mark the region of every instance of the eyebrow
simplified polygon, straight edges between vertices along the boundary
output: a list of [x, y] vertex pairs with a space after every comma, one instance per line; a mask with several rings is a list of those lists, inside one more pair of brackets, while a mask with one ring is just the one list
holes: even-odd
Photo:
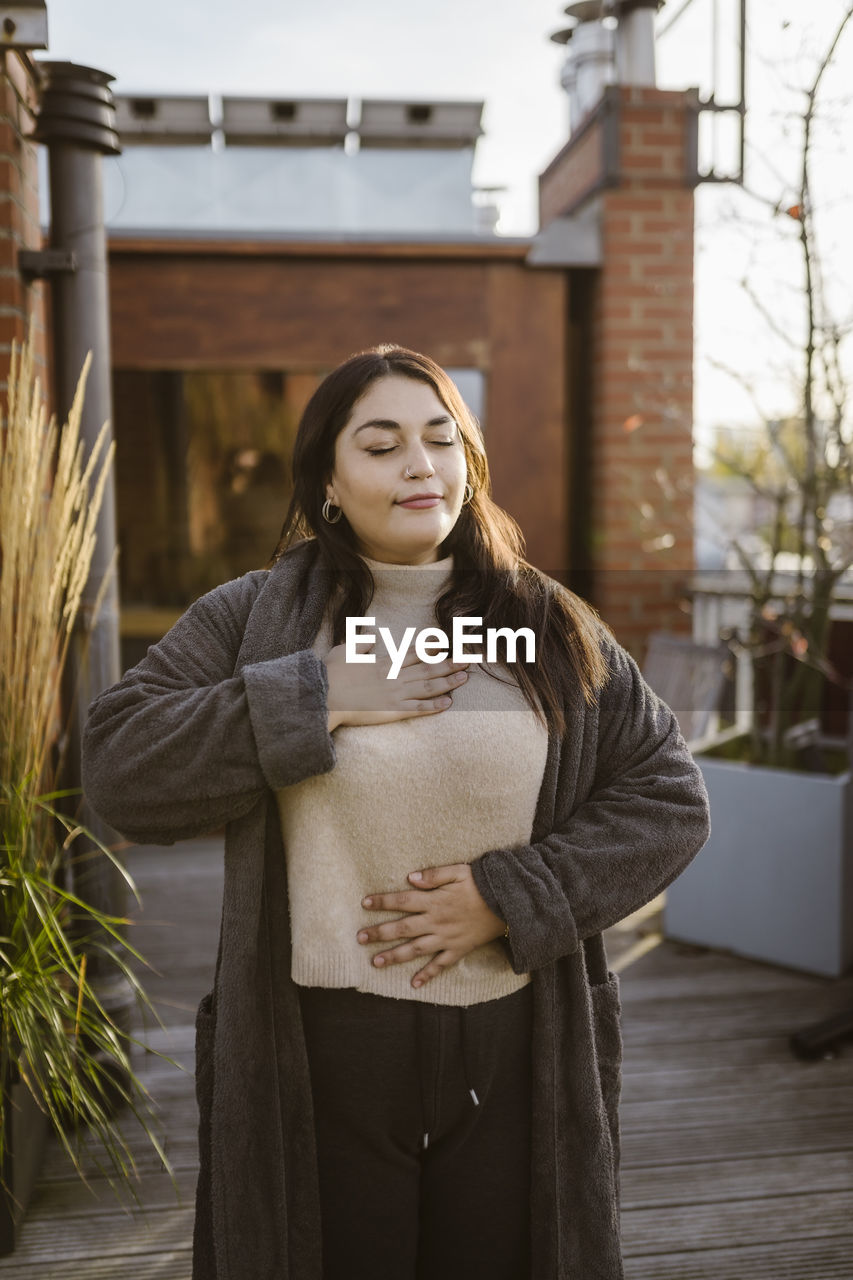
[[[388, 419], [372, 419], [359, 425], [352, 434], [354, 436], [364, 429], [370, 427], [376, 427], [382, 429], [397, 430], [401, 430], [401, 424], [396, 421]], [[450, 416], [445, 414], [429, 420], [425, 425], [425, 429], [437, 426], [449, 424], [457, 425], [454, 419]]]

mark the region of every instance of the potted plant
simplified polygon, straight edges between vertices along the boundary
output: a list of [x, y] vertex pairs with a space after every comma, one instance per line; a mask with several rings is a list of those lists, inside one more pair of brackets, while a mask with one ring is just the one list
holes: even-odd
[[[87, 960], [96, 949], [108, 951], [143, 1001], [145, 997], [129, 961], [141, 959], [120, 934], [124, 922], [85, 903], [69, 887], [69, 862], [76, 856], [92, 857], [93, 841], [59, 805], [66, 797], [56, 791], [57, 749], [61, 726], [59, 691], [65, 659], [94, 545], [95, 523], [112, 452], [104, 450], [104, 433], [87, 461], [78, 437], [87, 364], [67, 423], [60, 433], [54, 420], [47, 421], [29, 342], [20, 351], [13, 345], [8, 385], [8, 410], [0, 438], [0, 649], [0, 1039], [0, 1256], [13, 1248], [47, 1134], [54, 1131], [80, 1174], [84, 1149], [99, 1151], [125, 1187], [134, 1162], [116, 1118], [117, 1102], [129, 1104], [162, 1156], [142, 1087], [130, 1068], [128, 1037], [116, 1026], [87, 982]], [[99, 851], [121, 866], [107, 848]]]
[[732, 540], [737, 567], [720, 591], [740, 620], [731, 641], [748, 658], [752, 703], [749, 729], [738, 739], [698, 755], [711, 802], [712, 839], [685, 872], [667, 891], [663, 927], [667, 937], [731, 950], [740, 954], [828, 976], [838, 976], [853, 967], [853, 715], [847, 732], [826, 733], [826, 708], [833, 703], [836, 714], [853, 700], [853, 683], [833, 659], [831, 646], [839, 602], [853, 598], [853, 405], [843, 370], [850, 331], [832, 315], [826, 265], [820, 259], [816, 229], [820, 213], [813, 195], [812, 165], [819, 90], [853, 13], [849, 6], [804, 92], [805, 106], [799, 116], [798, 186], [793, 196], [777, 202], [756, 197], [780, 222], [790, 250], [798, 253], [802, 280], [796, 298], [800, 315], [788, 308], [783, 320], [748, 279], [741, 283], [755, 306], [758, 322], [788, 347], [796, 374], [798, 408], [786, 421], [765, 417], [761, 443], [717, 453], [721, 467], [749, 482], [764, 510], [764, 525], [752, 536]]

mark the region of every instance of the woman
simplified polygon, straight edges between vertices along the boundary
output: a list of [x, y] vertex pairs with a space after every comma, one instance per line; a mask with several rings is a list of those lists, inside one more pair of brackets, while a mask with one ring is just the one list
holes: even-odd
[[[619, 1106], [621, 1058], [618, 978], [608, 970], [601, 932], [663, 891], [708, 837], [707, 793], [671, 714], [587, 605], [524, 562], [518, 527], [492, 501], [480, 430], [447, 375], [427, 357], [393, 346], [352, 357], [323, 381], [305, 410], [294, 451], [294, 494], [273, 565], [220, 587], [197, 602], [138, 666], [92, 704], [84, 745], [85, 790], [102, 815], [132, 840], [165, 844], [226, 825], [225, 888], [216, 980], [196, 1019], [200, 1162], [194, 1256], [195, 1280], [504, 1277], [508, 1280], [619, 1280]], [[501, 648], [490, 663], [444, 656], [434, 631], [413, 652], [401, 643], [432, 625], [451, 635], [453, 617], [535, 634], [535, 661]], [[347, 618], [378, 640], [347, 648]]]

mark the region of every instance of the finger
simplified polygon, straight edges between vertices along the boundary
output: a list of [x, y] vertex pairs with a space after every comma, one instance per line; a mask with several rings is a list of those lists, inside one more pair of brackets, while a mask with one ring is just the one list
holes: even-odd
[[405, 911], [407, 912], [422, 911], [424, 907], [424, 900], [419, 890], [414, 890], [384, 894], [373, 894], [362, 899], [362, 907], [369, 910]]
[[401, 674], [407, 668], [419, 667], [423, 670], [406, 670], [406, 680], [420, 679], [424, 674], [434, 677], [447, 676], [462, 670], [468, 670], [471, 661], [457, 662], [447, 658], [438, 663], [425, 663], [418, 659], [415, 650], [410, 650], [401, 669]]
[[459, 864], [450, 864], [418, 870], [409, 873], [408, 879], [416, 884], [420, 889], [429, 890], [465, 879], [470, 872], [467, 864], [461, 863]]
[[423, 678], [410, 681], [401, 692], [405, 699], [411, 700], [428, 701], [442, 695], [450, 695], [468, 680], [468, 672], [456, 672], [440, 676], [435, 676], [428, 672], [423, 672]]
[[469, 674], [465, 671], [457, 671], [446, 675], [433, 677], [424, 681], [421, 690], [426, 698], [439, 695], [453, 690], [466, 682]]
[[449, 967], [454, 961], [452, 953], [448, 951], [442, 951], [433, 957], [431, 961], [413, 976], [411, 984], [415, 989], [421, 987], [441, 973], [443, 969]]
[[360, 929], [357, 935], [358, 942], [363, 944], [368, 943], [391, 941], [400, 938], [411, 938], [423, 932], [424, 921], [416, 915], [400, 917], [396, 920], [383, 922], [382, 924]]
[[401, 718], [411, 718], [418, 715], [431, 715], [445, 710], [452, 705], [452, 698], [448, 693], [435, 698], [423, 700], [413, 699], [406, 700], [401, 705]]
[[423, 935], [411, 941], [402, 943], [396, 947], [385, 950], [373, 956], [372, 963], [375, 967], [381, 968], [393, 964], [402, 963], [417, 958], [435, 951], [438, 939], [429, 935]]

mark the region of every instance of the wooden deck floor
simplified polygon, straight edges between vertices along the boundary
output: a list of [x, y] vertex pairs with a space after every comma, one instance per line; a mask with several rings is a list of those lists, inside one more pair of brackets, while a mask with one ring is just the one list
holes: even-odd
[[[626, 1280], [851, 1280], [853, 1276], [853, 1046], [848, 1042], [838, 1057], [806, 1064], [792, 1058], [786, 1042], [791, 1031], [851, 1004], [853, 976], [837, 983], [662, 940], [655, 931], [659, 917], [654, 904], [607, 934], [610, 966], [621, 973], [625, 1053], [621, 1116], [623, 1227]], [[139, 1049], [135, 1064], [157, 1102], [177, 1191], [141, 1139], [133, 1139], [141, 1173], [137, 1190], [143, 1209], [124, 1210], [97, 1174], [86, 1188], [72, 1176], [60, 1152], [52, 1147], [16, 1253], [0, 1263], [2, 1280], [188, 1280], [196, 1151], [192, 1063], [194, 1007], [211, 983], [221, 888], [221, 848], [216, 841], [197, 841], [170, 849], [135, 849], [127, 858], [145, 899], [133, 939], [163, 976], [146, 982], [167, 1028], [145, 1031], [149, 1045], [177, 1060], [177, 1068]]]

